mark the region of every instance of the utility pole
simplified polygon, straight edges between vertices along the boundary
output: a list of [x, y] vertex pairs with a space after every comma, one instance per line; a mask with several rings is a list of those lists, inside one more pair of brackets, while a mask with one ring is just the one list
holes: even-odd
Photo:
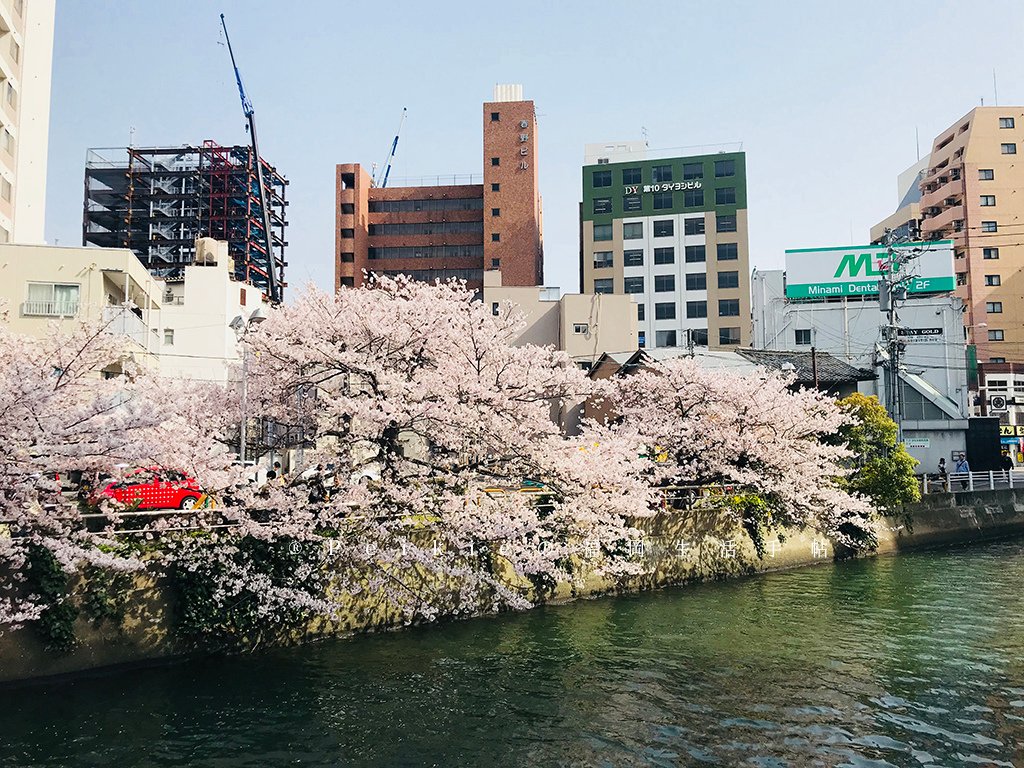
[[811, 360], [813, 384], [815, 389], [819, 389], [819, 381], [816, 357], [816, 347], [812, 346], [810, 351], [811, 353]]
[[891, 229], [885, 231], [886, 263], [881, 267], [882, 278], [879, 282], [879, 297], [880, 311], [886, 314], [883, 335], [888, 356], [886, 390], [887, 409], [897, 426], [897, 442], [903, 442], [903, 394], [900, 380], [901, 360], [905, 341], [900, 338], [897, 311], [899, 307], [906, 298], [907, 290], [906, 285], [912, 276], [901, 274], [903, 266], [912, 258], [920, 254], [921, 250], [908, 248], [897, 248], [898, 241]]

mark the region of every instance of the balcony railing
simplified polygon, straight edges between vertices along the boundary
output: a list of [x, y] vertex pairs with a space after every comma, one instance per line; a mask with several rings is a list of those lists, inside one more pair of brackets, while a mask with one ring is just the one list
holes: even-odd
[[104, 308], [103, 319], [107, 333], [127, 336], [144, 348], [148, 349], [150, 332], [145, 323], [134, 313], [124, 308], [113, 306]]
[[57, 301], [27, 301], [21, 304], [22, 316], [62, 317], [73, 317], [77, 315], [79, 310], [79, 302]]

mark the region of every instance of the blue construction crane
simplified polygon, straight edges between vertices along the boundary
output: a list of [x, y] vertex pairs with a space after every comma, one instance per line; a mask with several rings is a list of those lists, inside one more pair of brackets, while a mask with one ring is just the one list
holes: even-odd
[[229, 37], [224, 14], [220, 14], [221, 21], [241, 100], [243, 111], [248, 122], [253, 160], [256, 167], [260, 201], [263, 217], [266, 252], [266, 263], [269, 299], [276, 304], [281, 302], [280, 289], [278, 285], [272, 241], [271, 220], [269, 202], [258, 145], [253, 106], [246, 93], [240, 72], [236, 63]]
[[374, 186], [382, 188], [386, 187], [392, 164], [397, 148], [401, 131], [407, 116], [407, 109], [403, 108], [400, 124], [393, 141], [389, 155], [383, 167], [381, 176], [374, 180]]

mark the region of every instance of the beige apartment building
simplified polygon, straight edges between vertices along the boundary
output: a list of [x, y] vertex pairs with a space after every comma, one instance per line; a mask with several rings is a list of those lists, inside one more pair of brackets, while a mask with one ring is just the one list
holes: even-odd
[[1024, 107], [980, 107], [973, 109], [935, 139], [927, 169], [920, 183], [921, 233], [922, 240], [950, 239], [954, 241], [957, 294], [966, 304], [964, 319], [968, 342], [976, 345], [979, 364], [1024, 361], [1024, 236]]
[[484, 271], [483, 299], [495, 315], [513, 309], [525, 315], [526, 326], [515, 343], [523, 345], [551, 346], [568, 353], [581, 368], [588, 371], [605, 352], [632, 352], [638, 348], [638, 323], [634, 304], [629, 296], [609, 294], [568, 294], [562, 297], [558, 287], [516, 286], [502, 286], [502, 273], [498, 270]]
[[[6, 302], [7, 324], [16, 333], [40, 336], [54, 323], [69, 323], [81, 320], [104, 321], [109, 332], [125, 335], [137, 344], [137, 361], [153, 365], [159, 352], [160, 298], [163, 282], [152, 277], [131, 251], [124, 249], [104, 249], [34, 245], [0, 244], [0, 301]], [[132, 304], [131, 309], [124, 306], [126, 301]]]
[[12, 242], [38, 244], [44, 241], [46, 175], [55, 9], [55, 0], [0, 0], [0, 243]]

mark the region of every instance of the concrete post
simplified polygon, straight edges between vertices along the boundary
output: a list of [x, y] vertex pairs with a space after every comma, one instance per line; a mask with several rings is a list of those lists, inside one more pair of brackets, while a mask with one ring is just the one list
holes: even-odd
[[994, 490], [995, 489], [994, 480], [994, 472], [993, 470], [989, 470], [989, 474], [990, 490]]
[[974, 491], [974, 472], [968, 472], [968, 490], [972, 492]]

